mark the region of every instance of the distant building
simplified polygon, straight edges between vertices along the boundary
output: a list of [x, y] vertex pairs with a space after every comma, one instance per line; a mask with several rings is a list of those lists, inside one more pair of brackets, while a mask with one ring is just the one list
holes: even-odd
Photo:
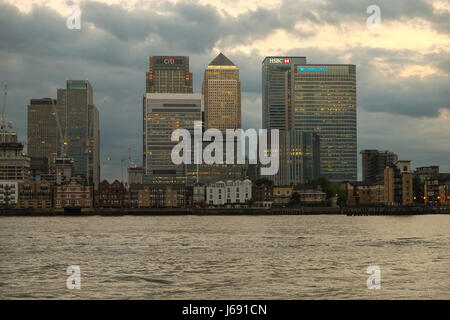
[[96, 194], [96, 203], [97, 207], [104, 208], [119, 208], [123, 207], [124, 203], [124, 185], [120, 181], [116, 180], [110, 184], [107, 180], [103, 180], [99, 185]]
[[203, 98], [201, 94], [157, 94], [147, 94], [144, 100], [144, 128], [143, 137], [144, 141], [143, 154], [144, 183], [149, 184], [172, 184], [193, 185], [197, 178], [196, 171], [196, 165], [192, 164], [183, 164], [177, 165], [173, 163], [171, 156], [173, 147], [179, 143], [171, 141], [172, 132], [177, 129], [187, 129], [193, 138], [194, 134], [194, 121], [201, 121], [201, 113], [203, 106]]
[[424, 184], [424, 200], [425, 204], [439, 206], [444, 206], [450, 204], [450, 194], [449, 192], [450, 182], [444, 183], [436, 179], [427, 179]]
[[57, 185], [61, 185], [65, 183], [69, 183], [74, 175], [74, 160], [71, 158], [56, 158], [55, 161], [55, 176], [56, 174], [55, 183]]
[[99, 113], [93, 101], [93, 89], [88, 80], [66, 80], [66, 89], [57, 89], [58, 113], [58, 117], [65, 139], [66, 144], [63, 149], [63, 153], [58, 157], [71, 157], [74, 161], [74, 175], [84, 175], [90, 186], [97, 188], [100, 181], [100, 143], [99, 120]]
[[440, 172], [439, 171], [439, 166], [435, 165], [431, 165], [433, 166], [425, 166], [416, 168], [414, 175], [420, 177], [421, 180], [423, 181], [429, 179], [429, 178], [439, 176]]
[[288, 204], [292, 196], [293, 192], [293, 186], [274, 186], [273, 189], [273, 205], [276, 206], [284, 206]]
[[52, 174], [54, 166], [54, 163], [52, 170], [50, 167], [48, 158], [44, 157], [31, 157], [30, 166], [31, 175], [31, 179], [38, 182], [44, 180], [45, 180], [52, 183], [53, 185], [55, 182], [55, 177], [54, 173]]
[[211, 206], [234, 206], [238, 205], [239, 206], [246, 205], [248, 201], [252, 198], [252, 182], [247, 179], [243, 181], [238, 180], [234, 181], [219, 181], [215, 183], [209, 184], [206, 189], [207, 204]]
[[303, 185], [299, 187], [294, 187], [294, 193], [298, 193], [300, 202], [307, 203], [313, 203], [326, 201], [327, 195], [325, 192], [323, 192], [320, 186], [310, 185]]
[[241, 128], [241, 82], [239, 78], [239, 70], [237, 66], [221, 53], [214, 59], [213, 59], [205, 70], [202, 91], [205, 101], [205, 129], [214, 128], [225, 132], [226, 129], [236, 129]]
[[18, 196], [18, 200], [16, 208], [30, 209], [51, 209], [53, 206], [52, 184], [44, 180], [44, 181], [35, 182], [31, 181], [20, 182], [18, 185], [19, 191]]
[[410, 160], [400, 160], [395, 163], [395, 165], [389, 166], [385, 168], [384, 175], [384, 202], [389, 205], [409, 205], [413, 203], [413, 176], [411, 170]]
[[362, 160], [362, 178], [364, 183], [369, 184], [382, 184], [384, 180], [384, 170], [387, 166], [391, 166], [395, 164], [398, 160], [398, 156], [394, 153], [389, 151], [371, 150], [361, 150]]
[[189, 56], [149, 56], [149, 69], [146, 75], [146, 93], [193, 93], [193, 77], [191, 72], [189, 72]]
[[345, 187], [347, 194], [347, 206], [356, 206], [370, 204], [380, 204], [384, 203], [384, 184], [371, 184], [363, 182], [346, 182]]
[[143, 167], [137, 166], [129, 166], [128, 169], [128, 184], [142, 184], [143, 182], [144, 171]]
[[262, 64], [262, 116], [263, 128], [268, 129], [276, 129], [289, 131], [294, 129], [293, 122], [294, 111], [291, 104], [292, 82], [292, 66], [296, 64], [306, 64], [306, 57], [276, 56], [271, 56], [265, 58]]
[[206, 199], [205, 188], [205, 186], [197, 184], [196, 183], [193, 187], [193, 203], [194, 205], [198, 205], [200, 206], [204, 204]]
[[269, 180], [258, 180], [252, 184], [252, 199], [254, 203], [253, 205], [254, 207], [263, 208], [271, 208], [273, 203], [273, 191], [272, 182]]
[[138, 208], [165, 208], [165, 187], [161, 185], [155, 185], [151, 186], [149, 185], [144, 185], [138, 192]]
[[320, 64], [295, 64], [291, 69], [292, 90], [289, 97], [291, 102], [292, 121], [294, 122], [293, 128], [316, 133], [320, 136], [320, 160], [321, 164], [320, 175], [324, 176], [333, 182], [348, 181], [353, 181], [357, 179], [357, 122], [356, 111], [357, 107], [356, 90], [356, 65]]
[[22, 143], [18, 142], [17, 135], [15, 132], [0, 132], [0, 181], [22, 181], [31, 179], [30, 170], [30, 165], [31, 159], [22, 153], [23, 147]]
[[57, 100], [52, 98], [43, 98], [41, 99], [31, 99], [27, 111], [27, 126], [28, 146], [27, 144], [28, 155], [32, 158], [47, 158], [49, 162], [52, 166], [56, 157], [61, 154], [61, 148], [63, 141], [61, 141], [56, 118], [57, 115], [55, 111], [58, 111]]
[[92, 186], [83, 185], [79, 183], [72, 179], [71, 181], [62, 185], [55, 186], [53, 194], [54, 196], [54, 205], [55, 209], [60, 209], [68, 207], [93, 208], [94, 191]]
[[18, 181], [10, 181], [0, 180], [0, 207], [5, 207], [14, 208], [16, 205], [18, 201]]
[[303, 132], [299, 130], [295, 130], [291, 131], [280, 131], [279, 161], [280, 163], [278, 173], [267, 178], [273, 181], [275, 185], [280, 186], [295, 185], [299, 183], [305, 183], [310, 180], [318, 178], [320, 175], [320, 139], [317, 134], [310, 132]]
[[183, 208], [192, 207], [193, 202], [192, 199], [193, 199], [192, 188], [183, 186], [166, 186], [165, 190], [164, 199], [164, 206], [167, 208]]

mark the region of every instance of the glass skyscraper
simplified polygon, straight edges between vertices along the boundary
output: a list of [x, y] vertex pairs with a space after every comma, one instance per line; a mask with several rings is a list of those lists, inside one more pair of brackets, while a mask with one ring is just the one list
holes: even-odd
[[332, 181], [342, 181], [357, 180], [357, 146], [356, 101], [356, 65], [320, 64], [295, 64], [292, 68], [292, 91], [293, 119], [295, 128], [303, 131], [314, 132], [320, 136], [320, 159], [321, 165], [320, 174]]
[[193, 81], [191, 72], [189, 72], [189, 56], [149, 56], [149, 69], [146, 75], [146, 93], [193, 93], [193, 88], [192, 83]]
[[100, 144], [99, 121], [99, 112], [93, 102], [93, 90], [88, 80], [67, 80], [66, 85], [66, 89], [58, 89], [57, 94], [58, 108], [58, 118], [64, 135], [66, 140], [65, 154], [63, 155], [74, 159], [74, 175], [79, 174], [85, 176], [89, 184], [97, 188], [100, 180]]
[[303, 132], [299, 130], [294, 130], [290, 131], [280, 130], [280, 137], [279, 158], [280, 164], [278, 174], [267, 177], [273, 181], [275, 185], [281, 186], [290, 185], [295, 185], [299, 183], [306, 183], [312, 179], [318, 178], [320, 173], [320, 139], [317, 134], [310, 132]]
[[224, 132], [228, 129], [236, 129], [241, 128], [241, 82], [239, 79], [239, 69], [235, 64], [224, 55], [221, 52], [217, 57], [210, 62], [205, 71], [202, 87], [202, 91], [205, 101], [205, 129], [213, 128], [218, 129]]
[[172, 142], [171, 139], [172, 132], [177, 129], [187, 129], [191, 134], [192, 139], [194, 136], [194, 121], [201, 121], [202, 117], [203, 101], [203, 96], [200, 94], [171, 94], [157, 93], [151, 94], [147, 93], [144, 100], [144, 166], [144, 182], [154, 184], [177, 184], [190, 185], [194, 183], [196, 178], [196, 170], [195, 165], [175, 165], [171, 159], [171, 154], [173, 147], [179, 142]]
[[56, 158], [60, 152], [62, 142], [60, 139], [55, 116], [55, 110], [57, 107], [57, 100], [50, 98], [45, 98], [41, 99], [31, 99], [27, 111], [27, 125], [28, 147], [28, 155], [33, 158], [46, 157], [52, 166]]
[[291, 92], [291, 67], [295, 64], [306, 64], [306, 57], [266, 57], [262, 64], [262, 122], [263, 128], [270, 129], [290, 130], [293, 129], [292, 125], [290, 96]]

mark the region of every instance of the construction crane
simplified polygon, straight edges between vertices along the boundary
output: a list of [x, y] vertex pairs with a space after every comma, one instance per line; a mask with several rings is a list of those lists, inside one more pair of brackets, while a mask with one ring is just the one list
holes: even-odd
[[53, 110], [55, 114], [55, 119], [56, 121], [59, 134], [60, 142], [61, 140], [59, 156], [61, 157], [65, 157], [67, 156], [66, 149], [67, 144], [65, 131], [63, 136], [63, 133], [62, 128], [60, 123], [57, 109], [55, 105], [54, 100], [53, 98], [50, 98], [52, 104]]
[[4, 86], [4, 98], [2, 112], [2, 120], [1, 124], [2, 136], [2, 142], [5, 143], [6, 141], [6, 130], [7, 126], [6, 121], [6, 111], [7, 93], [7, 84], [5, 81]]

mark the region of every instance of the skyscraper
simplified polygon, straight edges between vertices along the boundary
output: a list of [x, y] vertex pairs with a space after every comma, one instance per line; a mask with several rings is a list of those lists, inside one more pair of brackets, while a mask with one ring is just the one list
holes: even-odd
[[356, 66], [332, 64], [321, 65], [311, 64], [295, 64], [292, 68], [292, 92], [291, 96], [292, 104], [293, 120], [295, 128], [304, 131], [317, 133], [320, 137], [321, 153], [320, 157], [321, 165], [320, 174], [334, 181], [357, 180], [357, 141], [356, 108]]
[[60, 141], [55, 111], [57, 108], [57, 100], [50, 98], [45, 98], [41, 99], [31, 99], [28, 106], [27, 117], [28, 155], [32, 158], [47, 158], [51, 165], [52, 165], [60, 150], [62, 141]]
[[299, 130], [295, 130], [289, 131], [281, 130], [280, 133], [279, 160], [280, 162], [278, 174], [267, 177], [273, 181], [275, 185], [282, 186], [295, 185], [299, 183], [305, 183], [312, 179], [318, 178], [320, 174], [320, 139], [317, 134], [310, 132], [303, 132]]
[[382, 184], [384, 180], [384, 172], [386, 167], [394, 165], [398, 161], [398, 156], [394, 153], [389, 151], [371, 150], [361, 150], [362, 160], [362, 178], [364, 183], [373, 184], [377, 183]]
[[268, 129], [293, 130], [290, 96], [291, 92], [291, 67], [295, 64], [306, 64], [306, 57], [267, 57], [263, 60], [262, 67], [262, 112], [263, 128]]
[[221, 53], [216, 58], [211, 61], [205, 71], [202, 89], [205, 101], [205, 129], [214, 128], [224, 131], [227, 129], [234, 129], [241, 128], [241, 82], [239, 79], [239, 70], [237, 66]]
[[149, 69], [146, 75], [146, 93], [192, 93], [193, 89], [192, 82], [193, 84], [192, 74], [189, 70], [189, 57], [185, 56], [149, 56]]
[[203, 106], [203, 98], [201, 94], [187, 94], [147, 93], [144, 100], [144, 160], [143, 164], [144, 168], [144, 182], [155, 184], [193, 184], [196, 178], [196, 170], [195, 165], [184, 165], [186, 164], [175, 165], [171, 159], [171, 154], [173, 147], [179, 142], [172, 142], [171, 139], [172, 132], [177, 129], [185, 129], [191, 132], [191, 137], [194, 137], [194, 121], [201, 121], [201, 114]]
[[66, 157], [66, 155], [74, 160], [74, 175], [85, 175], [89, 184], [97, 188], [100, 180], [100, 163], [99, 159], [100, 151], [99, 114], [93, 102], [93, 90], [88, 80], [67, 80], [66, 85], [66, 89], [58, 89], [57, 93], [58, 109], [58, 118], [63, 131], [66, 144], [64, 151]]

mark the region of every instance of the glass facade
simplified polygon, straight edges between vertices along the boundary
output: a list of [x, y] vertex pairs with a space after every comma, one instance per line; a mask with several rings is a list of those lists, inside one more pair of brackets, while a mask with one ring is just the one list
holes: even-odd
[[320, 137], [320, 159], [321, 163], [320, 174], [333, 181], [351, 181], [357, 179], [357, 146], [356, 101], [356, 65], [319, 65], [311, 64], [305, 65], [297, 64], [292, 67], [292, 91], [293, 117], [295, 128], [304, 131], [317, 133]]
[[27, 111], [27, 117], [28, 155], [33, 158], [39, 158], [46, 157], [52, 165], [54, 163], [54, 159], [58, 156], [61, 146], [58, 129], [55, 116], [55, 110], [58, 102], [55, 99], [47, 98], [42, 99], [31, 99]]
[[227, 129], [236, 129], [241, 128], [241, 82], [239, 79], [239, 69], [226, 57], [221, 52], [208, 66], [205, 71], [202, 89], [205, 101], [205, 129], [213, 128], [221, 130], [223, 133]]
[[193, 91], [192, 80], [193, 82], [192, 74], [189, 70], [189, 57], [185, 56], [149, 56], [149, 70], [146, 74], [146, 93], [192, 93]]
[[286, 186], [295, 185], [299, 183], [305, 183], [320, 176], [320, 139], [317, 134], [310, 132], [303, 132], [299, 130], [294, 130], [290, 131], [280, 130], [280, 139], [279, 158], [280, 164], [278, 174], [267, 177], [273, 181], [276, 186]]
[[66, 142], [64, 155], [74, 159], [74, 175], [80, 174], [86, 177], [90, 185], [98, 186], [100, 178], [100, 163], [99, 159], [100, 149], [99, 114], [97, 109], [93, 102], [93, 90], [90, 84], [87, 80], [67, 80], [67, 84], [66, 89], [58, 89], [57, 95], [58, 105], [58, 115]]
[[306, 57], [266, 57], [262, 64], [262, 107], [263, 113], [262, 118], [263, 124], [263, 128], [269, 129], [292, 130], [292, 123], [290, 103], [290, 97], [291, 66], [295, 64], [306, 64]]
[[192, 140], [194, 136], [194, 121], [201, 121], [202, 117], [203, 99], [201, 94], [146, 94], [144, 101], [144, 179], [145, 183], [161, 184], [184, 184], [191, 185], [195, 182], [196, 176], [196, 170], [195, 165], [174, 165], [171, 159], [171, 152], [173, 148], [179, 142], [172, 142], [171, 139], [172, 132], [177, 129], [185, 129], [190, 131]]

